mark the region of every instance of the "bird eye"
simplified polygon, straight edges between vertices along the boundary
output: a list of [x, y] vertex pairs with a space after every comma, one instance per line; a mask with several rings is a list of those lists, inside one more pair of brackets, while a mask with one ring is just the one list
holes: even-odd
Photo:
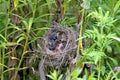
[[61, 36], [58, 36], [57, 39], [58, 42], [61, 42], [62, 38]]

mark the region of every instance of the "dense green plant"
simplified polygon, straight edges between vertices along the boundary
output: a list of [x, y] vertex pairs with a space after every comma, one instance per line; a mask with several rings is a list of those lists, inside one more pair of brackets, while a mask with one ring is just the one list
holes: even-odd
[[[110, 54], [107, 54], [112, 52], [112, 45], [110, 44], [114, 44], [115, 40], [120, 41], [120, 38], [116, 36], [118, 35], [114, 34], [116, 33], [112, 31], [111, 28], [115, 27], [114, 24], [117, 20], [115, 20], [113, 16], [112, 17], [110, 13], [109, 15], [109, 11], [105, 12], [103, 12], [102, 8], [99, 7], [98, 11], [93, 11], [87, 15], [92, 17], [90, 18], [94, 20], [94, 23], [90, 25], [91, 29], [90, 30], [86, 30], [83, 36], [82, 38], [81, 36], [81, 40], [83, 38], [90, 40], [90, 43], [88, 43], [92, 46], [89, 48], [85, 48], [85, 50], [83, 52], [83, 56], [85, 56], [85, 57], [88, 61], [85, 63], [90, 63], [96, 66], [95, 69], [97, 69], [98, 73], [98, 80], [100, 80], [102, 76], [106, 74], [105, 69], [106, 70], [107, 68], [108, 70], [106, 63], [107, 62], [112, 61], [113, 63], [110, 62], [109, 65], [110, 63], [112, 67], [114, 64], [114, 67], [118, 65], [118, 63], [114, 58], [110, 57]], [[106, 64], [106, 68], [105, 66]], [[105, 70], [103, 70], [104, 68]]]
[[55, 80], [61, 80], [63, 75], [61, 73], [58, 77], [58, 74], [56, 70], [54, 70], [54, 71], [49, 74], [51, 75], [47, 75], [50, 79]]
[[[71, 73], [68, 68], [67, 72], [68, 76], [68, 80], [110, 80], [114, 79], [118, 80], [120, 75], [119, 72], [115, 73], [114, 71], [114, 67], [119, 66], [120, 62], [120, 28], [120, 0], [64, 0], [63, 4], [59, 6], [56, 1], [58, 0], [0, 0], [0, 79], [3, 80], [8, 80], [9, 72], [11, 71], [16, 72], [12, 75], [14, 75], [12, 79], [15, 80], [19, 78], [17, 73], [22, 72], [22, 79], [25, 80], [28, 78], [26, 76], [27, 72], [27, 68], [31, 69], [31, 73], [27, 75], [30, 76], [29, 79], [34, 79], [39, 80], [39, 75], [33, 74], [32, 71], [37, 73], [38, 67], [37, 59], [40, 59], [39, 55], [31, 54], [31, 50], [37, 50], [35, 51], [40, 52], [36, 47], [36, 42], [41, 43], [39, 40], [49, 28], [51, 23], [53, 20], [57, 21], [63, 25], [69, 25], [67, 26], [72, 27], [75, 29], [79, 29], [75, 27], [77, 26], [81, 27], [79, 28], [81, 29], [76, 31], [80, 31], [78, 42], [80, 46], [78, 46], [77, 55], [77, 57], [80, 53], [82, 55], [80, 59], [75, 63], [77, 63], [73, 71]], [[49, 74], [47, 76], [53, 80], [60, 80], [65, 77], [64, 73], [59, 73], [58, 75], [58, 72], [54, 70], [54, 71]], [[84, 64], [90, 64], [92, 65], [92, 69], [91, 74], [87, 74], [90, 72], [86, 69], [84, 70], [84, 74], [81, 78], [79, 75], [82, 74], [82, 71], [84, 67]], [[32, 64], [31, 67], [27, 66], [25, 61], [26, 59], [30, 59]], [[62, 18], [58, 16], [62, 14]], [[61, 12], [59, 14], [59, 10], [60, 8]], [[28, 56], [28, 55], [32, 55], [33, 56]], [[81, 46], [84, 45], [84, 47]]]

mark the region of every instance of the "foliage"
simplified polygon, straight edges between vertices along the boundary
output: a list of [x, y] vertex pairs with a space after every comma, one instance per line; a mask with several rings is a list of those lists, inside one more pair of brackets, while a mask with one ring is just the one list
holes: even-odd
[[[68, 80], [112, 80], [114, 79], [119, 80], [120, 78], [120, 74], [119, 72], [115, 73], [113, 69], [117, 66], [120, 66], [120, 31], [120, 0], [64, 0], [64, 2], [59, 5], [56, 2], [61, 0], [12, 0], [14, 1], [8, 0], [0, 0], [0, 79], [2, 80], [6, 80], [10, 79], [10, 72], [13, 72], [12, 77], [13, 80], [17, 78], [21, 77], [20, 79], [25, 80], [30, 79], [28, 80], [32, 80], [34, 79], [39, 80], [39, 74], [37, 74], [38, 70], [38, 61], [36, 61], [41, 59], [40, 55], [34, 54], [32, 54], [36, 51], [37, 52], [41, 52], [36, 47], [37, 43], [35, 42], [41, 43], [39, 40], [48, 30], [52, 21], [57, 21], [57, 22], [62, 24], [63, 25], [67, 25], [71, 27], [79, 32], [79, 38], [75, 41], [78, 41], [79, 46], [76, 55], [76, 59], [80, 53], [82, 55], [80, 59], [77, 59], [76, 65], [73, 71], [69, 71], [71, 70], [69, 68], [66, 73], [68, 74]], [[61, 80], [66, 77], [64, 71], [60, 73], [55, 70], [54, 71], [47, 75], [50, 79], [55, 80]], [[91, 70], [92, 68], [91, 72], [84, 68], [84, 65], [92, 65]], [[29, 60], [31, 65], [27, 66], [27, 60]], [[29, 68], [30, 73], [28, 75], [27, 72]], [[83, 73], [85, 74], [81, 77], [80, 74], [84, 74]], [[92, 72], [89, 74], [87, 73]], [[78, 27], [79, 25], [80, 29]], [[33, 77], [28, 77], [31, 76]], [[21, 76], [22, 73], [22, 77]]]
[[61, 80], [63, 75], [61, 73], [58, 77], [56, 70], [54, 70], [54, 71], [49, 74], [51, 75], [47, 75], [50, 79], [55, 80]]

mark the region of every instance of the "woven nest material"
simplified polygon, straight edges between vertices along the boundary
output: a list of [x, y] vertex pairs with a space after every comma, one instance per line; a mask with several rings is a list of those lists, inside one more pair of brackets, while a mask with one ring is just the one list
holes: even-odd
[[[41, 54], [43, 55], [44, 59], [44, 64], [48, 66], [55, 66], [53, 67], [58, 68], [63, 65], [65, 66], [70, 63], [71, 60], [75, 57], [77, 46], [76, 41], [77, 37], [76, 34], [76, 30], [75, 32], [72, 28], [66, 27], [64, 27], [59, 24], [55, 22], [53, 22], [50, 29], [49, 30], [44, 36], [42, 42], [42, 46], [41, 44], [42, 49], [40, 50], [42, 50]], [[62, 34], [62, 35], [64, 34], [65, 42], [63, 39], [64, 43], [60, 42], [62, 43], [55, 44], [56, 46], [54, 50], [50, 49], [49, 50], [50, 44], [49, 45], [50, 36], [54, 33], [58, 33], [58, 35]], [[64, 47], [59, 49], [58, 48], [61, 44], [63, 45], [63, 44], [65, 45], [61, 47]], [[54, 41], [56, 41], [55, 39]]]

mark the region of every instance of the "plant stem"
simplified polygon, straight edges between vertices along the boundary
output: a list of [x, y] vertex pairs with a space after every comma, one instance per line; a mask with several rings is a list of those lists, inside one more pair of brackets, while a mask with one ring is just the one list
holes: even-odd
[[37, 6], [37, 0], [35, 0], [34, 8], [32, 16], [34, 19], [35, 15]]
[[[77, 55], [76, 59], [77, 57], [77, 61], [79, 59], [80, 49], [82, 53], [83, 50], [81, 49], [83, 48], [82, 45], [82, 39], [78, 41], [78, 42]], [[84, 8], [82, 11], [82, 16], [81, 23], [78, 23], [82, 25], [80, 27], [79, 38], [82, 37], [82, 30], [84, 17]]]
[[[5, 49], [3, 47], [2, 49], [2, 64], [4, 64], [5, 53]], [[4, 73], [3, 75], [4, 70], [4, 66], [2, 66], [2, 69], [1, 80], [4, 80]]]
[[7, 38], [7, 34], [8, 22], [9, 17], [10, 5], [10, 0], [8, 2], [7, 10], [6, 11], [6, 18], [5, 31], [5, 38]]
[[99, 61], [98, 64], [98, 80], [100, 80], [100, 74], [101, 70], [100, 72], [101, 61]]
[[16, 80], [17, 74], [19, 70], [19, 69], [24, 57], [24, 55], [27, 49], [28, 37], [27, 35], [25, 38], [26, 39], [24, 49], [19, 63], [15, 73], [14, 80]]
[[[8, 5], [6, 11], [6, 18], [5, 22], [6, 22], [5, 26], [5, 30], [4, 35], [7, 41], [7, 34], [8, 22], [9, 15], [10, 5], [10, 0], [8, 1]], [[1, 51], [2, 55], [0, 55], [1, 61], [3, 65], [5, 64], [4, 59], [5, 61], [5, 48], [3, 48], [5, 47], [1, 48]], [[3, 75], [4, 70], [4, 66], [2, 66], [1, 69], [1, 80], [4, 80], [4, 73]]]

